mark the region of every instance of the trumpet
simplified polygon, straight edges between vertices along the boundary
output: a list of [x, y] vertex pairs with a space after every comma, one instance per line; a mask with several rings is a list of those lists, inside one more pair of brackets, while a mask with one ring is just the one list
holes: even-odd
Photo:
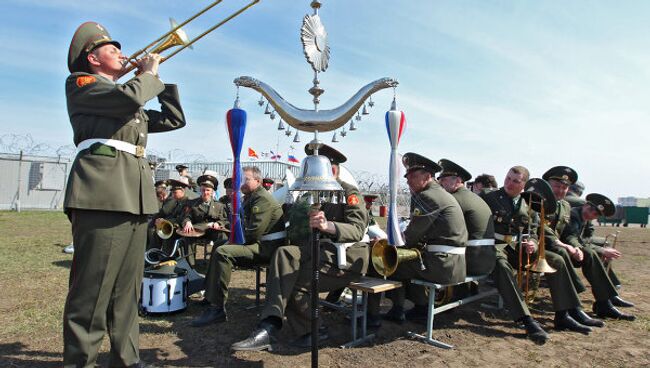
[[174, 233], [174, 229], [178, 226], [170, 221], [162, 218], [160, 223], [156, 224], [155, 229], [156, 227], [156, 233], [161, 239], [165, 240], [171, 238]]
[[119, 77], [121, 77], [134, 70], [137, 66], [137, 59], [143, 55], [154, 53], [159, 54], [170, 48], [177, 46], [182, 46], [168, 55], [162, 56], [161, 63], [171, 58], [178, 53], [186, 48], [191, 48], [194, 43], [206, 35], [239, 15], [260, 1], [261, 0], [253, 0], [218, 23], [209, 28], [201, 34], [190, 40], [182, 28], [181, 28], [223, 1], [224, 0], [216, 0], [200, 11], [178, 25], [174, 20], [170, 18], [171, 30], [164, 34], [130, 56], [124, 62], [124, 67]]
[[379, 239], [373, 243], [371, 251], [371, 259], [373, 267], [381, 276], [388, 277], [392, 275], [396, 270], [400, 262], [415, 259], [419, 259], [421, 268], [423, 271], [425, 269], [420, 251], [416, 249], [408, 248], [399, 248], [395, 246], [389, 245], [386, 239]]

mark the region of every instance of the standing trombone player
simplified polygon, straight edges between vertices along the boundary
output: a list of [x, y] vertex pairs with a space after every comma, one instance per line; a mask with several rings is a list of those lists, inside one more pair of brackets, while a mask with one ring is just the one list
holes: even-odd
[[[107, 331], [110, 338], [109, 366], [114, 367], [143, 367], [139, 354], [138, 298], [144, 262], [144, 251], [147, 235], [147, 217], [159, 211], [151, 179], [152, 173], [146, 158], [147, 137], [149, 132], [162, 132], [182, 128], [186, 124], [175, 85], [165, 85], [158, 77], [159, 54], [149, 54], [136, 61], [138, 75], [122, 85], [116, 81], [123, 74], [125, 57], [121, 54], [121, 44], [114, 40], [103, 26], [94, 22], [85, 22], [77, 29], [70, 44], [68, 56], [68, 67], [71, 73], [66, 80], [67, 107], [78, 153], [73, 163], [66, 188], [64, 208], [71, 222], [75, 249], [63, 319], [64, 355], [64, 367], [91, 367], [95, 365], [101, 343]], [[145, 103], [156, 97], [161, 105], [160, 111], [144, 110]]]

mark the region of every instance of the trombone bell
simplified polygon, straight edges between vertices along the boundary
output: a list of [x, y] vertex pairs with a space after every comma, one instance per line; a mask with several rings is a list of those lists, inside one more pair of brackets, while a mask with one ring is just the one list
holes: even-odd
[[176, 46], [180, 46], [187, 45], [192, 50], [192, 45], [188, 45], [190, 41], [190, 40], [185, 32], [182, 28], [178, 28], [177, 22], [172, 18], [169, 18], [171, 29], [177, 29], [172, 33], [170, 34], [162, 40], [155, 46], [153, 48], [149, 53], [154, 53], [159, 54], [164, 51], [172, 47]]
[[530, 271], [538, 273], [552, 273], [556, 272], [556, 269], [552, 268], [545, 259], [539, 259], [538, 261], [533, 264], [530, 268]]

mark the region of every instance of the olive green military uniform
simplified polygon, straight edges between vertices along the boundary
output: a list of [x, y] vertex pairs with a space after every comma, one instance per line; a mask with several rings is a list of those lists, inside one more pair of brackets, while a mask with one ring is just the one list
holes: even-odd
[[[155, 230], [155, 221], [160, 218], [171, 222], [177, 229], [184, 213], [183, 211], [189, 198], [185, 196], [177, 201], [171, 194], [163, 203], [159, 212], [153, 216], [152, 223]], [[167, 246], [179, 237], [174, 233], [171, 238], [164, 240], [159, 237], [154, 230], [150, 235], [148, 243], [148, 249], [153, 248], [158, 248], [160, 249], [167, 248]]]
[[462, 210], [468, 234], [468, 243], [465, 256], [467, 275], [485, 275], [491, 273], [495, 265], [496, 259], [496, 248], [492, 245], [484, 245], [476, 244], [478, 240], [489, 239], [494, 239], [494, 223], [491, 209], [479, 196], [465, 187], [461, 187], [451, 194], [458, 202]]
[[[233, 266], [250, 266], [268, 263], [273, 253], [278, 246], [283, 245], [285, 241], [284, 236], [274, 236], [284, 231], [283, 211], [281, 205], [275, 200], [271, 194], [260, 185], [254, 192], [245, 196], [243, 201], [244, 217], [243, 221], [246, 244], [225, 244], [215, 248], [212, 255], [209, 268], [206, 277], [206, 288], [205, 297], [213, 305], [223, 306], [227, 299], [230, 280]], [[271, 235], [276, 239], [264, 240], [265, 236]]]
[[226, 195], [223, 195], [223, 196], [219, 198], [219, 202], [223, 204], [225, 206], [227, 218], [230, 218], [232, 212], [231, 208], [232, 204], [231, 198]]
[[582, 207], [577, 207], [571, 210], [570, 217], [570, 223], [563, 230], [561, 237], [562, 241], [583, 251], [584, 257], [580, 265], [584, 275], [590, 283], [592, 287], [592, 292], [597, 302], [610, 299], [619, 295], [614, 285], [608, 276], [607, 272], [596, 250], [596, 247], [590, 243], [590, 239], [594, 232], [593, 225], [590, 221], [585, 221], [582, 217]]
[[[304, 335], [310, 331], [311, 316], [310, 312], [311, 256], [309, 221], [309, 207], [303, 199], [294, 203], [288, 211], [289, 219], [288, 237], [291, 245], [279, 247], [272, 257], [269, 265], [266, 303], [261, 315], [262, 319], [270, 317], [282, 318], [286, 314], [287, 322], [298, 335]], [[330, 291], [343, 288], [367, 272], [369, 260], [368, 244], [360, 242], [365, 233], [368, 221], [367, 212], [362, 202], [357, 188], [339, 180], [345, 191], [346, 203], [324, 203], [321, 208], [328, 220], [334, 223], [337, 232], [333, 234], [321, 233], [319, 291]], [[337, 252], [334, 243], [353, 243], [346, 251], [347, 269], [338, 269]]]
[[[565, 228], [569, 225], [571, 208], [570, 204], [564, 200], [559, 200], [557, 203], [557, 208], [555, 213], [547, 217], [549, 221], [545, 227], [545, 241], [547, 260], [550, 266], [555, 268], [552, 260], [558, 259], [553, 254], [562, 258], [563, 264], [567, 265], [567, 270], [570, 276], [572, 282], [577, 292], [580, 293], [584, 292], [586, 288], [573, 265], [575, 262], [566, 249], [559, 247], [554, 244], [559, 238]], [[557, 266], [562, 268], [562, 265]]]
[[[206, 229], [208, 224], [212, 222], [217, 223], [223, 228], [228, 228], [229, 222], [224, 205], [218, 201], [212, 198], [207, 203], [200, 197], [193, 200], [188, 201], [185, 207], [181, 222], [181, 227], [184, 227], [187, 222], [191, 221], [194, 228], [206, 231], [205, 238], [213, 242], [215, 246], [221, 245], [227, 241], [227, 237], [223, 232], [210, 229]], [[188, 241], [183, 244], [188, 255], [188, 263], [193, 267], [195, 263], [195, 256], [196, 242], [189, 238], [187, 238]]]
[[[519, 267], [517, 242], [520, 228], [524, 232], [528, 227], [528, 206], [520, 196], [514, 199], [505, 192], [504, 187], [487, 194], [483, 197], [491, 209], [495, 220], [495, 237], [497, 244], [497, 262], [493, 273], [497, 286], [506, 306], [511, 312], [515, 320], [522, 316], [530, 314], [519, 289], [513, 277], [514, 268]], [[572, 283], [566, 266], [561, 257], [555, 254], [547, 253], [547, 261], [556, 265], [556, 272], [545, 275], [550, 288], [554, 311], [561, 311], [579, 307], [580, 303], [576, 290]], [[537, 242], [537, 226], [531, 223], [531, 239]]]
[[[463, 282], [466, 276], [466, 268], [465, 255], [439, 251], [429, 251], [426, 246], [444, 246], [465, 248], [467, 241], [468, 235], [462, 211], [457, 201], [436, 182], [430, 182], [420, 193], [412, 193], [410, 222], [404, 234], [406, 248], [415, 248], [420, 250], [422, 258], [422, 265], [419, 258], [400, 262], [396, 270], [388, 279], [404, 282], [404, 287], [395, 290], [388, 295], [393, 302], [394, 306], [403, 307], [406, 296], [417, 306], [427, 305], [428, 300], [423, 288], [418, 285], [411, 284], [410, 280], [416, 278], [440, 284], [453, 284]], [[379, 314], [379, 295], [372, 294], [369, 299], [369, 314], [375, 316]], [[371, 275], [377, 275], [373, 269]]]
[[[139, 362], [138, 299], [143, 271], [147, 229], [147, 216], [158, 212], [158, 205], [151, 179], [153, 174], [145, 156], [126, 152], [102, 143], [97, 142], [80, 151], [73, 162], [66, 188], [64, 207], [71, 221], [75, 249], [63, 319], [64, 367], [93, 367], [104, 335], [108, 329], [111, 345], [109, 366], [128, 366]], [[103, 28], [95, 23], [89, 22], [83, 24], [76, 32], [70, 47], [69, 66], [72, 73], [66, 80], [67, 108], [73, 131], [74, 143], [78, 146], [88, 139], [113, 139], [142, 147], [146, 146], [148, 133], [167, 131], [183, 127], [185, 123], [176, 87], [164, 84], [151, 73], [143, 73], [123, 84], [118, 84], [102, 76], [78, 71], [77, 66], [87, 53], [81, 49], [94, 37], [99, 37], [94, 44], [112, 42]], [[145, 103], [157, 96], [161, 106], [161, 111], [143, 110]]]

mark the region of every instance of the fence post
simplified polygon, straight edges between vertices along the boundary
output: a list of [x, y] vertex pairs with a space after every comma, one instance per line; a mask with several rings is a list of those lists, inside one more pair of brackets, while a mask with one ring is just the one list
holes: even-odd
[[21, 150], [19, 155], [18, 168], [17, 192], [16, 197], [15, 208], [17, 212], [21, 212], [20, 200], [20, 196], [22, 181], [22, 165], [23, 151]]

